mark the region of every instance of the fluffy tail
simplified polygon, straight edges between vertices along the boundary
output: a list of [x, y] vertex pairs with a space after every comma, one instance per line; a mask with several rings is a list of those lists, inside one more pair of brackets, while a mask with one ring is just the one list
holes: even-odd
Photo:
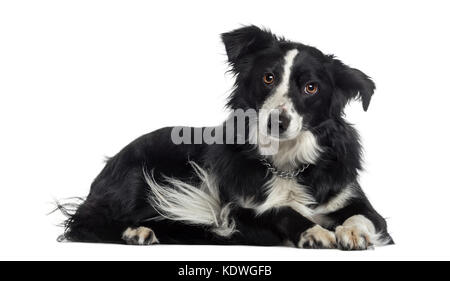
[[220, 200], [218, 188], [213, 178], [203, 169], [194, 162], [190, 162], [194, 171], [200, 180], [200, 185], [196, 186], [174, 178], [164, 177], [165, 185], [162, 185], [156, 182], [152, 170], [150, 176], [145, 169], [143, 171], [145, 179], [150, 189], [150, 199], [153, 206], [162, 218], [177, 221], [181, 221], [188, 224], [199, 225], [203, 225], [211, 227], [211, 231], [220, 236], [227, 237], [235, 232], [235, 221], [229, 217], [231, 204], [222, 205]]
[[60, 225], [64, 227], [64, 233], [57, 238], [57, 241], [62, 242], [70, 241], [79, 242], [99, 242], [122, 243], [121, 234], [125, 228], [126, 225], [119, 221], [115, 220], [111, 217], [111, 207], [100, 203], [91, 198], [86, 199], [75, 197], [64, 203], [56, 202], [56, 208], [54, 211], [60, 210], [62, 214], [66, 216], [66, 220]]
[[79, 207], [85, 200], [84, 198], [78, 197], [68, 198], [63, 200], [67, 202], [64, 202], [56, 200], [54, 202], [56, 206], [49, 214], [51, 214], [57, 211], [61, 212], [66, 218], [63, 222], [58, 225], [64, 228], [64, 232], [56, 238], [58, 242], [65, 242], [69, 240], [66, 236], [66, 233], [68, 233], [74, 220], [74, 216], [76, 212]]

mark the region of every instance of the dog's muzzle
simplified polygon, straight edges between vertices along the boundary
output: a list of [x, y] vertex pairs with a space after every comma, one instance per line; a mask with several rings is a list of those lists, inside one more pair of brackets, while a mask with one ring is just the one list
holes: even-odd
[[287, 112], [286, 109], [276, 109], [270, 112], [268, 121], [267, 126], [268, 132], [271, 136], [276, 137], [282, 136], [284, 132], [288, 130], [291, 120], [291, 118]]

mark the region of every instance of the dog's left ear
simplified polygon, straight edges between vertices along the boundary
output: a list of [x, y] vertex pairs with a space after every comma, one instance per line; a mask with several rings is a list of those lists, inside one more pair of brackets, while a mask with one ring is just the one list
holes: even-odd
[[375, 89], [375, 83], [371, 79], [371, 78], [358, 69], [352, 68], [346, 65], [339, 60], [333, 58], [331, 65], [336, 88], [343, 94], [347, 101], [351, 100], [356, 98], [361, 100], [363, 107], [364, 111], [367, 111], [370, 101]]
[[225, 46], [226, 51], [230, 65], [237, 71], [236, 67], [239, 61], [247, 56], [269, 47], [277, 40], [275, 36], [269, 31], [263, 30], [256, 26], [252, 25], [250, 26], [246, 26], [221, 35], [222, 40]]

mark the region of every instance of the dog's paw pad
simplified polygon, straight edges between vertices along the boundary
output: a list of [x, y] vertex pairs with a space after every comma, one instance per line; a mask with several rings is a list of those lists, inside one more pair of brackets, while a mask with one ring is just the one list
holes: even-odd
[[155, 234], [152, 229], [145, 227], [139, 227], [135, 228], [129, 227], [123, 232], [122, 237], [122, 238], [127, 244], [136, 245], [148, 245], [155, 244], [159, 243], [159, 242]]
[[324, 228], [319, 225], [315, 225], [302, 233], [299, 241], [298, 246], [301, 248], [326, 249], [331, 249], [337, 247], [335, 234], [332, 232]]
[[336, 237], [337, 239], [338, 247], [343, 250], [365, 250], [369, 248], [372, 244], [370, 240], [370, 235], [363, 230], [355, 226], [338, 226], [335, 231]]

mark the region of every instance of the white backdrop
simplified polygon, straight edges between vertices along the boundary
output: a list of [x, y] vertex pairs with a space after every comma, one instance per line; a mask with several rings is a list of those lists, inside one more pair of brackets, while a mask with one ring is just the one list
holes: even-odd
[[[296, 260], [449, 259], [449, 200], [448, 167], [449, 145], [448, 122], [450, 47], [448, 32], [450, 10], [446, 1], [372, 1], [244, 1], [226, 0], [220, 4], [216, 1], [1, 1], [0, 6], [0, 210], [0, 259], [141, 259], [145, 260], [200, 259], [214, 260], [231, 259], [248, 260], [257, 259]], [[226, 117], [224, 103], [232, 83], [231, 75], [226, 75], [225, 52], [219, 37], [220, 33], [236, 28], [243, 24], [263, 26], [289, 39], [313, 45], [327, 53], [334, 53], [345, 62], [374, 77], [378, 87], [368, 111], [364, 114], [358, 102], [347, 107], [347, 117], [360, 130], [365, 146], [366, 171], [361, 176], [362, 185], [376, 209], [388, 219], [389, 229], [397, 245], [361, 252], [343, 252], [335, 250], [303, 250], [290, 248], [189, 246], [159, 246], [143, 247], [101, 244], [57, 243], [56, 238], [63, 230], [55, 226], [63, 218], [59, 215], [47, 216], [53, 199], [87, 195], [90, 183], [104, 165], [104, 156], [111, 156], [137, 136], [167, 125], [216, 126]]]

